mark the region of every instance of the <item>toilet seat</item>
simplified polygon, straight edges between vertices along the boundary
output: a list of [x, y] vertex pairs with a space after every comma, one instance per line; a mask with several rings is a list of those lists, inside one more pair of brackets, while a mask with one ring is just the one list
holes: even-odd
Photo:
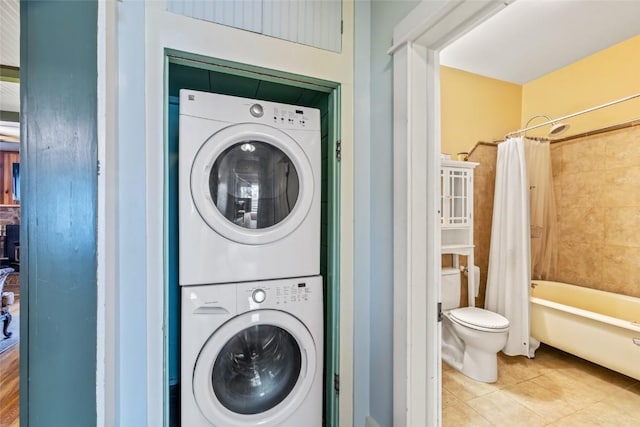
[[475, 307], [463, 307], [450, 310], [450, 319], [455, 322], [475, 330], [497, 333], [503, 332], [509, 329], [509, 320], [499, 314], [490, 311]]

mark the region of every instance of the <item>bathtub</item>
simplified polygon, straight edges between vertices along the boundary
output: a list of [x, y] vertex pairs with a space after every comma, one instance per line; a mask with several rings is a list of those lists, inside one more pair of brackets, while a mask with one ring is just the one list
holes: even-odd
[[531, 335], [539, 341], [636, 379], [640, 381], [640, 298], [631, 297], [558, 282], [533, 280], [531, 292]]

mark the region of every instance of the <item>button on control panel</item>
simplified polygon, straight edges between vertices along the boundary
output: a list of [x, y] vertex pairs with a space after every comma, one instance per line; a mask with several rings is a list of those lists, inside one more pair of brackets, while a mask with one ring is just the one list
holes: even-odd
[[285, 305], [293, 303], [303, 303], [309, 301], [311, 292], [310, 288], [308, 288], [304, 282], [302, 282], [289, 286], [275, 287], [275, 305]]
[[308, 119], [305, 115], [303, 110], [299, 109], [295, 109], [291, 110], [280, 108], [273, 108], [273, 123], [282, 125], [284, 124], [300, 128], [305, 128]]
[[253, 104], [250, 108], [249, 110], [251, 115], [257, 118], [262, 117], [264, 113], [262, 105], [258, 104]]

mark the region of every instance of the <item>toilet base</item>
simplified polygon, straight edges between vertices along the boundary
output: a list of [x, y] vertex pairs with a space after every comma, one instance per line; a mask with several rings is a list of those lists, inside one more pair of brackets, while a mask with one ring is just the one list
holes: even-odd
[[452, 320], [449, 312], [445, 312], [443, 323], [443, 354], [448, 352], [450, 346], [455, 350], [454, 354], [457, 364], [461, 368], [457, 369], [468, 377], [480, 382], [492, 383], [497, 381], [498, 377], [497, 354], [505, 345], [508, 335], [508, 327], [490, 332], [471, 328]]
[[477, 381], [488, 383], [492, 383], [496, 382], [498, 377], [497, 366], [497, 353], [482, 351], [478, 349], [467, 346], [465, 350], [461, 372], [467, 376]]

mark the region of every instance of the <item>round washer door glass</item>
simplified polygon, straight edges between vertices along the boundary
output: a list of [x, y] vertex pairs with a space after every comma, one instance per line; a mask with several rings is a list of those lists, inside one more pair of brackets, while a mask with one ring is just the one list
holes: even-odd
[[290, 314], [277, 310], [253, 310], [234, 317], [215, 330], [200, 350], [193, 370], [193, 394], [201, 413], [214, 425], [231, 425], [235, 427], [276, 426], [293, 414], [306, 398], [317, 374], [317, 359], [315, 342], [306, 326], [298, 319]]
[[301, 350], [294, 337], [284, 329], [271, 325], [259, 325], [246, 328], [231, 338], [221, 350], [213, 366], [211, 382], [215, 394], [219, 402], [230, 411], [245, 415], [262, 413], [278, 405], [291, 393], [299, 377], [301, 368]]
[[251, 140], [233, 144], [221, 153], [214, 162], [209, 179], [209, 187], [213, 202], [223, 216], [236, 225], [249, 229], [263, 229], [279, 223], [291, 213], [298, 199], [300, 185], [297, 170], [291, 158], [276, 146], [264, 142]]
[[194, 204], [201, 217], [214, 231], [230, 240], [243, 244], [260, 245], [275, 242], [290, 234], [303, 223], [319, 190], [315, 184], [314, 173], [307, 155], [300, 144], [285, 132], [267, 125], [254, 123], [242, 123], [223, 128], [204, 141], [193, 161], [190, 179], [191, 193]]

